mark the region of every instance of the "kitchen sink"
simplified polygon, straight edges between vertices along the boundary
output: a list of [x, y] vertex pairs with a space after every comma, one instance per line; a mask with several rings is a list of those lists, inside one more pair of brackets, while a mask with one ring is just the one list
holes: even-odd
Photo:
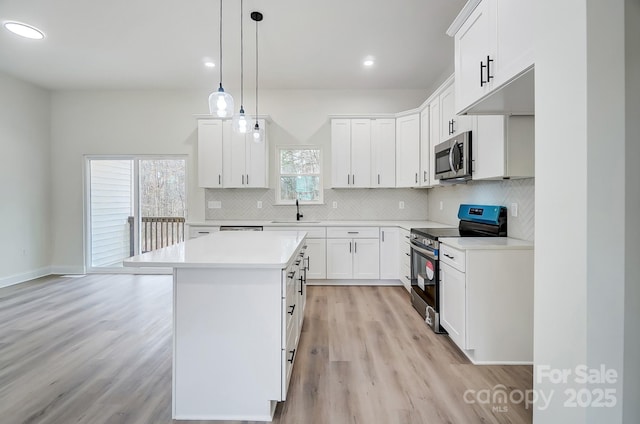
[[319, 221], [306, 221], [286, 220], [274, 220], [270, 222], [272, 223], [285, 224], [302, 224], [300, 225], [309, 224], [317, 224], [321, 222]]

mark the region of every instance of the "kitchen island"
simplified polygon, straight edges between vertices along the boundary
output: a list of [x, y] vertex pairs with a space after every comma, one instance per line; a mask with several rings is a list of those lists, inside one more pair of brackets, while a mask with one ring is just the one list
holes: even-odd
[[285, 401], [303, 319], [306, 294], [305, 231], [275, 231], [271, 232], [219, 232], [130, 258], [125, 261], [125, 266], [146, 267], [173, 267], [173, 370], [172, 415], [175, 420], [230, 420], [271, 421], [278, 401]]

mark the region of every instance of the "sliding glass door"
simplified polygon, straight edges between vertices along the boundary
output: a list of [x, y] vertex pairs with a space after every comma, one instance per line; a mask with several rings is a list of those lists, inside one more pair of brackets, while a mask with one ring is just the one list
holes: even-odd
[[101, 157], [93, 156], [87, 158], [87, 234], [87, 269], [91, 271], [122, 270], [122, 261], [131, 256], [171, 245], [184, 240], [184, 225], [186, 214], [186, 160], [182, 157]]

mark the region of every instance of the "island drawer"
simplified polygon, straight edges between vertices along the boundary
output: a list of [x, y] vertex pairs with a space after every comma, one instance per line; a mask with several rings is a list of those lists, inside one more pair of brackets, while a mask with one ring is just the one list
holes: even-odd
[[379, 238], [379, 227], [327, 227], [327, 238]]

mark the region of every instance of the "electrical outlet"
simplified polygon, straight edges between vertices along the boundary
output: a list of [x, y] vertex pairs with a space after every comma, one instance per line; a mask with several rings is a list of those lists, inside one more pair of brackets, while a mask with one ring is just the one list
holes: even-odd
[[208, 201], [208, 208], [211, 209], [220, 209], [221, 207], [221, 201]]
[[517, 217], [518, 215], [518, 204], [516, 203], [511, 203], [511, 216], [513, 217]]
[[262, 201], [257, 201], [257, 208], [260, 209], [262, 208]]
[[399, 201], [399, 209], [403, 209], [405, 208], [405, 204], [404, 201]]
[[443, 201], [440, 201], [439, 204], [439, 210], [441, 210], [442, 212], [443, 208]]
[[335, 210], [338, 206], [338, 205], [337, 201], [333, 201], [332, 206]]

